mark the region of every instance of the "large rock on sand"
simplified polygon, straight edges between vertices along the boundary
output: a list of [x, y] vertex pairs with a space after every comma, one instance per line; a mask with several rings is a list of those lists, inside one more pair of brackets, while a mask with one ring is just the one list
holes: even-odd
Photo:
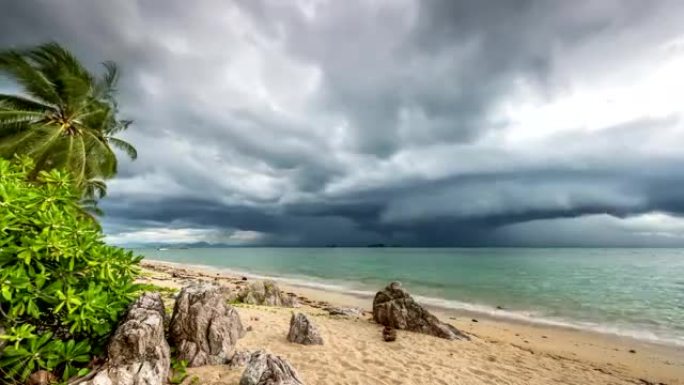
[[225, 289], [219, 286], [205, 283], [201, 283], [185, 287], [181, 291], [175, 304], [169, 331], [172, 344], [177, 349], [178, 359], [187, 361], [189, 367], [223, 364], [229, 361], [233, 357], [237, 340], [246, 334], [238, 313], [233, 307], [227, 304]]
[[159, 385], [166, 384], [170, 365], [170, 349], [164, 334], [164, 305], [159, 293], [145, 293], [130, 306], [126, 316], [112, 337], [107, 349], [108, 357], [106, 364], [89, 380], [80, 384], [88, 385]]
[[238, 295], [238, 301], [249, 304], [259, 305], [274, 306], [295, 307], [297, 304], [296, 297], [288, 295], [282, 292], [274, 281], [266, 280], [268, 281], [255, 281], [241, 291]]
[[451, 325], [439, 321], [439, 319], [415, 302], [408, 292], [404, 290], [399, 282], [393, 282], [382, 290], [377, 293], [373, 302], [373, 319], [379, 324], [393, 328], [412, 331], [431, 335], [447, 339], [469, 339], [469, 337]]
[[239, 385], [303, 385], [303, 384], [294, 368], [285, 360], [278, 356], [262, 351], [257, 351], [251, 355], [250, 359], [240, 379]]
[[287, 337], [288, 341], [305, 345], [323, 345], [323, 340], [318, 329], [306, 315], [302, 313], [293, 314], [290, 321], [290, 328]]

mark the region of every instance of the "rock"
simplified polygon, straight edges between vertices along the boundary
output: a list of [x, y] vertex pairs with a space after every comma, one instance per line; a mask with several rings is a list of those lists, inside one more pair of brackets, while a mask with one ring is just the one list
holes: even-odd
[[250, 351], [244, 350], [242, 351], [238, 351], [234, 354], [232, 358], [227, 364], [227, 366], [231, 369], [244, 366], [249, 362], [251, 355]]
[[462, 339], [469, 340], [469, 337], [451, 325], [442, 322], [428, 311], [414, 301], [407, 291], [402, 288], [400, 283], [393, 282], [382, 290], [377, 293], [373, 302], [373, 317], [374, 321], [382, 325], [389, 326], [393, 328], [412, 331], [431, 335], [451, 340], [458, 339]]
[[631, 350], [630, 348], [629, 353], [635, 354], [636, 352], [636, 350], [632, 349]]
[[475, 323], [480, 322], [478, 320], [473, 318], [471, 321], [471, 322]]
[[245, 329], [248, 333], [249, 332], [253, 330], [253, 329], [252, 325], [248, 325]]
[[301, 313], [294, 314], [293, 312], [290, 322], [290, 328], [287, 337], [288, 341], [305, 345], [323, 345], [323, 340], [318, 329], [305, 314]]
[[241, 279], [242, 281], [246, 281], [249, 279], [245, 276], [242, 276]]
[[287, 295], [282, 292], [274, 281], [256, 281], [249, 285], [239, 293], [237, 297], [238, 301], [249, 304], [258, 305], [293, 307], [297, 305], [296, 297]]
[[252, 354], [239, 382], [240, 385], [304, 385], [298, 377], [298, 375], [294, 368], [285, 360], [278, 356], [262, 351], [258, 351]]
[[245, 332], [238, 313], [232, 306], [228, 305], [224, 293], [225, 289], [219, 286], [205, 283], [200, 283], [185, 287], [181, 291], [174, 307], [173, 314], [169, 329], [170, 339], [173, 346], [177, 349], [178, 359], [187, 361], [189, 367], [223, 364], [229, 361], [235, 352], [235, 345], [238, 339], [244, 336]]
[[54, 374], [46, 370], [40, 370], [31, 374], [28, 379], [26, 383], [28, 385], [47, 385], [52, 384], [57, 382], [57, 379]]
[[164, 385], [168, 376], [170, 364], [170, 349], [164, 334], [164, 306], [160, 293], [145, 293], [130, 306], [127, 314], [111, 338], [107, 350], [107, 363], [95, 373], [92, 378], [79, 384], [92, 385]]
[[397, 334], [396, 329], [395, 329], [389, 326], [385, 326], [383, 329], [382, 334], [384, 341], [388, 342], [392, 342], [397, 340]]
[[359, 309], [355, 308], [333, 307], [327, 307], [322, 310], [326, 311], [332, 316], [339, 316], [355, 318], [359, 318], [363, 316], [363, 311]]

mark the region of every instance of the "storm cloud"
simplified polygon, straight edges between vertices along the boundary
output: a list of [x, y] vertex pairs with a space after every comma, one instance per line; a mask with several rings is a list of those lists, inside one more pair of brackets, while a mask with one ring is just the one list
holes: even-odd
[[[23, 0], [4, 4], [0, 22], [0, 47], [21, 47], [53, 40], [65, 45], [95, 71], [102, 60], [115, 60], [123, 70], [119, 93], [122, 113], [136, 122], [124, 136], [138, 147], [139, 160], [123, 162], [118, 178], [109, 181], [109, 196], [102, 202], [104, 226], [110, 242], [122, 244], [206, 243], [245, 245], [360, 245], [382, 243], [411, 246], [600, 245], [684, 245], [684, 103], [684, 1], [599, 1], [333, 0], [129, 1]], [[5, 78], [0, 83], [5, 92], [17, 89]]]

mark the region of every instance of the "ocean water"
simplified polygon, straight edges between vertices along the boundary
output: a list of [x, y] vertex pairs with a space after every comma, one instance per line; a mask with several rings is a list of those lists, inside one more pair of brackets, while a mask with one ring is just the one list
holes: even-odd
[[213, 267], [255, 276], [279, 278], [290, 283], [370, 296], [393, 280], [398, 280], [421, 301], [434, 306], [485, 313], [495, 316], [548, 324], [581, 328], [669, 344], [684, 346], [684, 249], [548, 248], [243, 248], [206, 248], [202, 249], [170, 249], [166, 250], [140, 249], [135, 251], [151, 259]]

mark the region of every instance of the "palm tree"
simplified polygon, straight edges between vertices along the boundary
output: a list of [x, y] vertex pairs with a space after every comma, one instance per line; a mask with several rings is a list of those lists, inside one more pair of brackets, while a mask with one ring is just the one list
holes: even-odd
[[23, 90], [22, 95], [0, 94], [0, 156], [8, 158], [17, 155], [29, 155], [36, 164], [30, 177], [34, 177], [42, 170], [61, 168], [68, 170], [87, 199], [101, 198], [106, 192], [105, 180], [114, 176], [117, 171], [117, 159], [112, 146], [124, 151], [134, 160], [137, 156], [135, 148], [130, 144], [113, 136], [129, 127], [131, 121], [117, 119], [118, 107], [114, 98], [118, 76], [117, 66], [112, 62], [103, 63], [105, 70], [103, 76], [97, 77], [87, 71], [71, 53], [57, 43], [49, 43], [26, 50], [0, 50], [0, 74], [9, 75]]

